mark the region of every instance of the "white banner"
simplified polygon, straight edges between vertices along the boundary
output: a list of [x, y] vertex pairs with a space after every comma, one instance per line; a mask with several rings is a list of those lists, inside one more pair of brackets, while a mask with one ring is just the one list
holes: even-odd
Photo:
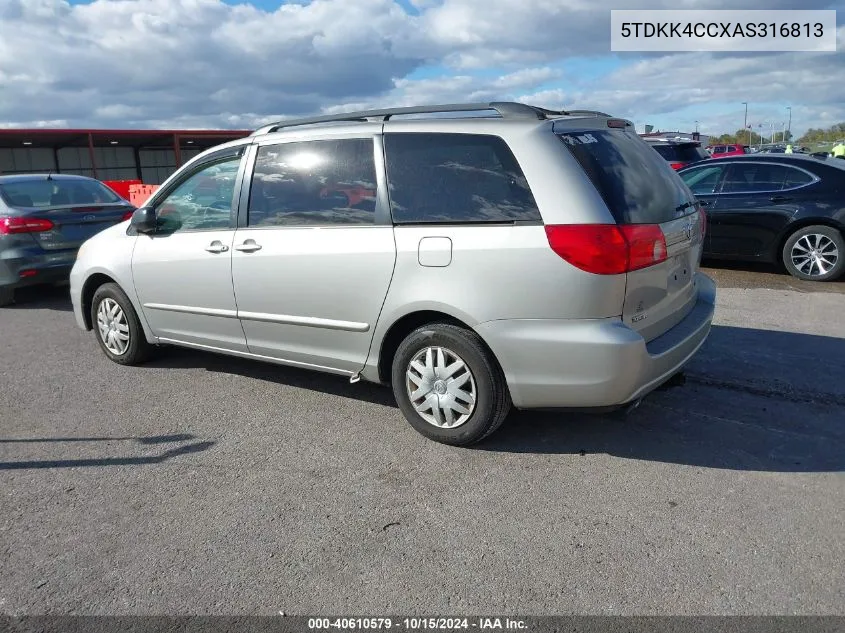
[[837, 51], [836, 10], [611, 10], [611, 52], [774, 52], [833, 52]]

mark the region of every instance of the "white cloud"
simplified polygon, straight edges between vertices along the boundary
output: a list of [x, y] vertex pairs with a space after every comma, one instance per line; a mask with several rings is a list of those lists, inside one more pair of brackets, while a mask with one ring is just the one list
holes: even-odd
[[[333, 112], [371, 106], [393, 106], [512, 98], [551, 108], [590, 108], [604, 110], [639, 121], [689, 123], [692, 117], [733, 130], [736, 109], [742, 100], [759, 104], [754, 115], [777, 116], [775, 103], [794, 103], [793, 120], [796, 125], [814, 126], [845, 119], [845, 65], [842, 54], [695, 54], [621, 56], [622, 66], [612, 73], [587, 74], [557, 69], [572, 57], [600, 58], [609, 54], [609, 9], [597, 9], [595, 0], [412, 0], [420, 15], [409, 13], [393, 0], [325, 0], [282, 4], [277, 11], [265, 12], [248, 4], [228, 5], [219, 0], [101, 0], [71, 7], [66, 0], [0, 0], [0, 124], [8, 126], [60, 121], [72, 126], [171, 127], [256, 127], [264, 121], [319, 111]], [[797, 0], [651, 0], [615, 0], [614, 8], [787, 8]], [[804, 8], [832, 7], [831, 0], [802, 0]], [[421, 72], [427, 67], [438, 68], [440, 77]], [[700, 108], [703, 114], [688, 114], [691, 108]]]

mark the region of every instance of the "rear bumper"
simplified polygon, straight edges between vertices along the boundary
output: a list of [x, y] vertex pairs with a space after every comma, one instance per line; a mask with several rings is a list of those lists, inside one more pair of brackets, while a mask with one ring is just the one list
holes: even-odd
[[0, 287], [14, 288], [60, 281], [67, 281], [76, 256], [76, 250], [65, 250], [53, 252], [42, 251], [36, 254], [27, 249], [19, 248], [0, 249]]
[[715, 307], [716, 284], [708, 277], [699, 272], [697, 279], [699, 293], [696, 305], [682, 321], [661, 336], [647, 343], [639, 334], [624, 324], [619, 318], [587, 320], [502, 320], [483, 323], [475, 327], [499, 360], [505, 373], [514, 405], [519, 408], [587, 408], [620, 406], [639, 399], [654, 390], [683, 368], [705, 341], [710, 331]]

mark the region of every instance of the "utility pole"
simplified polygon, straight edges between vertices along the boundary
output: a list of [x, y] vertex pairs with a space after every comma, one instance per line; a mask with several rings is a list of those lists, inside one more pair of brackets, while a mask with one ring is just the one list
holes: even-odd
[[789, 116], [789, 120], [787, 126], [787, 132], [789, 132], [790, 139], [789, 139], [791, 142], [791, 110], [792, 110], [791, 106], [788, 106], [787, 109]]
[[743, 129], [748, 131], [748, 141], [749, 147], [752, 143], [751, 130], [748, 129], [747, 122], [748, 103], [746, 102], [742, 102], [745, 107], [745, 112]]

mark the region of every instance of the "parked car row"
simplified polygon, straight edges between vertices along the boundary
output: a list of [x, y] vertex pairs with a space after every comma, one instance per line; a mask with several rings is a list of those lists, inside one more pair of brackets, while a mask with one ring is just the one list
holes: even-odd
[[371, 111], [281, 122], [198, 155], [169, 178], [129, 222], [105, 229], [82, 245], [71, 274], [71, 296], [77, 326], [92, 333], [106, 357], [124, 366], [145, 362], [159, 345], [175, 345], [316, 370], [390, 386], [402, 413], [414, 429], [437, 442], [468, 446], [494, 433], [511, 409], [602, 409], [630, 407], [681, 371], [707, 338], [714, 313], [715, 285], [699, 268], [706, 228], [700, 205], [678, 174], [635, 133], [632, 122], [597, 112], [555, 112], [515, 102]]

